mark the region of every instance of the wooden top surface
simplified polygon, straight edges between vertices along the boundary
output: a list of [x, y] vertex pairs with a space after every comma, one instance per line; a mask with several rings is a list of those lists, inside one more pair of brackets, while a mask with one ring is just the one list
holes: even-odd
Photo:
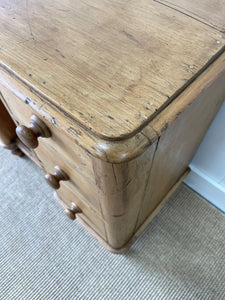
[[161, 3], [177, 10], [201, 22], [206, 24], [211, 27], [217, 29], [222, 32], [225, 32], [225, 0], [199, 0], [195, 1], [185, 0], [155, 0], [159, 3]]
[[[178, 3], [183, 4], [190, 3], [190, 12], [175, 8], [178, 1], [174, 0], [160, 2], [147, 0], [130, 1], [118, 0], [66, 0], [62, 1], [38, 0], [0, 0], [0, 67], [7, 66], [28, 82], [46, 95], [50, 102], [59, 107], [72, 117], [74, 121], [103, 138], [115, 140], [122, 139], [135, 134], [156, 115], [207, 66], [216, 55], [223, 50], [225, 43], [224, 27], [225, 23], [225, 9], [224, 0], [215, 0], [214, 11], [211, 15], [210, 0], [183, 0]], [[198, 9], [194, 18], [192, 15], [198, 2]], [[203, 23], [202, 19], [210, 21]]]

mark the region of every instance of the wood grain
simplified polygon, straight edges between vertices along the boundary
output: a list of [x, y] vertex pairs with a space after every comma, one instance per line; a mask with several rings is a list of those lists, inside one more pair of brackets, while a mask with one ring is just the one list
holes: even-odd
[[124, 246], [135, 232], [139, 230], [156, 208], [169, 191], [186, 171], [191, 160], [207, 129], [225, 98], [225, 72], [224, 67], [225, 55], [220, 60], [216, 62], [183, 93], [157, 117], [150, 123], [151, 127], [158, 133], [158, 137], [154, 142], [143, 154], [129, 162], [118, 164], [109, 164], [98, 161], [94, 163], [94, 169], [96, 173], [96, 183], [103, 192], [100, 196], [104, 218], [108, 221], [106, 227], [110, 246], [118, 249]]
[[122, 248], [132, 236], [135, 230], [139, 209], [143, 199], [151, 168], [152, 162], [156, 148], [154, 143], [143, 155], [127, 163], [115, 164], [110, 164], [95, 158], [93, 162], [96, 179], [96, 184], [99, 188], [99, 199], [102, 210], [103, 217], [106, 222], [106, 230], [109, 244], [112, 248], [117, 249]]
[[[47, 139], [39, 138], [38, 142], [40, 144], [44, 143], [62, 156], [68, 163], [68, 164], [89, 181], [95, 184], [94, 173], [93, 173], [91, 161], [90, 161], [88, 151], [84, 150], [78, 146], [76, 141], [73, 136], [75, 135], [78, 136], [82, 135], [78, 129], [71, 127], [71, 125], [67, 123], [68, 127], [68, 132], [63, 130], [64, 128], [60, 123], [65, 121], [61, 115], [61, 118], [50, 117], [50, 119], [46, 117], [46, 114], [42, 113], [42, 110], [34, 109], [34, 100], [31, 93], [25, 90], [22, 90], [20, 84], [18, 87], [14, 84], [10, 85], [10, 89], [8, 85], [2, 85], [0, 82], [0, 89], [5, 98], [4, 102], [13, 119], [17, 125], [21, 125], [29, 127], [30, 123], [31, 116], [35, 113], [41, 120], [49, 129], [51, 133], [51, 137]], [[44, 104], [38, 103], [41, 107]], [[12, 89], [15, 93], [15, 94], [10, 90]], [[26, 96], [25, 95], [31, 96], [30, 98]]]
[[[33, 111], [43, 118], [48, 121], [48, 126], [53, 134], [52, 139], [47, 139], [43, 142], [51, 143], [51, 147], [56, 148], [59, 153], [63, 153], [64, 157], [75, 167], [77, 166], [77, 170], [83, 174], [88, 178], [90, 173], [91, 175], [89, 179], [93, 178], [93, 173], [89, 163], [89, 154], [111, 163], [118, 163], [128, 161], [136, 157], [142, 153], [170, 126], [180, 113], [186, 109], [200, 94], [204, 90], [215, 81], [216, 77], [225, 76], [225, 53], [224, 53], [214, 62], [197, 78], [170, 104], [161, 112], [157, 115], [153, 121], [148, 124], [139, 132], [133, 136], [118, 142], [109, 141], [92, 134], [76, 123], [72, 121], [70, 117], [62, 112], [46, 105], [43, 96], [36, 93], [34, 89], [28, 90], [27, 85], [16, 78], [16, 77], [5, 72], [0, 69], [0, 79], [1, 89], [7, 97], [7, 101], [12, 103], [10, 106], [17, 105], [13, 113], [19, 113], [28, 119], [26, 125], [29, 125], [29, 119]], [[27, 109], [20, 110], [22, 106], [20, 102], [26, 103]], [[19, 103], [15, 99], [19, 99]]]
[[0, 8], [0, 30], [1, 48], [0, 53], [1, 69], [5, 68], [10, 72], [17, 73], [21, 80], [27, 80], [38, 92], [42, 91], [46, 98], [45, 105], [59, 109], [68, 115], [79, 125], [101, 137], [114, 140], [123, 139], [134, 134], [154, 117], [182, 89], [194, 78], [225, 45], [224, 34], [218, 35], [218, 31], [189, 17], [156, 2], [144, 0], [138, 1], [104, 1], [100, 0], [88, 1], [55, 1], [45, 0], [14, 1], [2, 0]]
[[[55, 166], [59, 166], [67, 175], [69, 178], [69, 180], [65, 181], [64, 184], [66, 186], [70, 189], [77, 195], [85, 201], [87, 205], [92, 207], [92, 210], [95, 210], [97, 215], [98, 214], [101, 216], [101, 210], [98, 193], [99, 193], [98, 188], [93, 184], [87, 181], [85, 177], [84, 177], [69, 165], [60, 154], [57, 153], [53, 148], [49, 148], [46, 144], [40, 143], [39, 147], [36, 149], [34, 151], [45, 173], [49, 173], [50, 174], [54, 173]], [[44, 173], [43, 176], [44, 178]], [[60, 184], [61, 186], [61, 181]]]
[[[148, 217], [158, 204], [159, 200], [163, 198], [179, 178], [185, 171], [198, 147], [207, 130], [214, 118], [221, 105], [225, 99], [225, 71], [223, 73], [208, 85], [188, 106], [185, 111], [179, 114], [170, 126], [162, 133], [158, 141], [157, 148], [152, 165], [151, 171], [139, 215], [138, 219], [137, 228], [142, 224], [144, 220]], [[152, 122], [152, 126], [157, 130], [161, 122], [166, 120], [162, 118], [161, 120], [157, 119]], [[168, 110], [164, 112], [168, 119], [170, 115], [170, 109], [168, 106]], [[187, 93], [187, 95], [194, 95], [196, 91], [192, 90], [191, 94]], [[189, 97], [184, 97], [182, 101], [188, 101]], [[180, 99], [176, 99], [177, 103], [178, 103]]]
[[96, 232], [107, 242], [107, 236], [105, 230], [105, 223], [96, 213], [91, 210], [89, 206], [86, 205], [84, 201], [83, 201], [66, 186], [64, 182], [62, 182], [61, 185], [60, 189], [55, 192], [55, 197], [64, 208], [67, 209], [71, 207], [71, 203], [75, 203], [80, 210], [82, 212], [76, 216], [82, 219]]
[[[176, 9], [176, 0], [169, 0], [163, 4], [156, 1], [139, 0], [123, 1], [96, 0], [54, 1], [47, 0], [11, 1], [3, 0], [0, 4], [0, 92], [3, 96], [0, 102], [0, 116], [3, 123], [0, 136], [4, 143], [10, 143], [13, 137], [14, 123], [23, 126], [29, 126], [31, 115], [35, 114], [50, 130], [52, 135], [48, 139], [38, 138], [39, 146], [34, 150], [28, 149], [19, 141], [14, 138], [14, 144], [19, 146], [45, 171], [57, 190], [55, 194], [60, 203], [67, 209], [67, 215], [74, 219], [73, 204], [80, 209], [77, 219], [87, 225], [88, 229], [110, 249], [116, 253], [127, 249], [161, 207], [167, 197], [188, 170], [188, 165], [207, 129], [225, 98], [225, 38], [223, 28], [224, 7], [220, 10], [214, 10], [207, 22], [202, 21], [209, 13], [211, 5], [208, 0], [188, 4], [186, 0], [182, 0]], [[63, 178], [55, 171], [55, 165], [65, 172], [67, 181], [58, 181]], [[36, 134], [32, 140], [40, 135], [38, 129]], [[222, 5], [224, 0], [220, 0], [218, 5]], [[191, 11], [188, 14], [182, 7]]]
[[224, 33], [225, 29], [225, 0], [200, 0], [196, 1], [184, 0], [154, 0], [156, 1], [163, 4], [168, 6], [189, 16], [192, 18], [196, 19], [196, 20], [214, 28], [218, 30], [223, 33]]

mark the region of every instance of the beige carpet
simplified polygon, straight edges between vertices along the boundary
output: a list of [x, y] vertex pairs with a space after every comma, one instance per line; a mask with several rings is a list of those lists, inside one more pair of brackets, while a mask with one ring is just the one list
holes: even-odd
[[127, 254], [121, 255], [112, 254], [103, 249], [100, 244], [76, 222], [71, 222], [63, 213], [62, 209], [53, 198], [53, 191], [44, 183], [42, 171], [29, 160], [14, 157], [6, 150], [0, 149], [0, 300], [24, 299], [99, 299], [133, 299], [137, 300], [154, 299], [225, 299], [225, 216], [184, 185], [178, 189]]

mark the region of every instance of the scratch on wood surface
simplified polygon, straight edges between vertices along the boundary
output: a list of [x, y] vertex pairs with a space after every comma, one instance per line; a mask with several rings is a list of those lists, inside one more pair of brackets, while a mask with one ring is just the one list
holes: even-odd
[[168, 4], [162, 1], [158, 0], [153, 0], [153, 1], [165, 6], [178, 12], [188, 17], [192, 18], [192, 19], [201, 23], [214, 29], [218, 30], [218, 31], [223, 33], [223, 29], [222, 29], [218, 27], [213, 24], [208, 23], [210, 22], [205, 21], [198, 16], [197, 15], [195, 16], [192, 12], [185, 9], [181, 7], [172, 5], [169, 2]]
[[137, 217], [135, 227], [133, 228], [137, 228], [138, 221], [140, 216], [141, 211], [144, 201], [145, 196], [146, 194], [147, 188], [151, 179], [153, 166], [155, 159], [156, 153], [159, 145], [160, 139], [160, 135], [157, 139], [156, 145], [154, 151], [152, 158], [151, 164], [147, 177], [147, 179], [145, 183], [143, 198], [140, 205]]
[[40, 111], [43, 107], [44, 105], [45, 107], [45, 103], [43, 103], [39, 108]]
[[124, 216], [126, 214], [124, 213], [117, 215], [112, 215], [112, 217], [116, 217], [115, 218]]
[[140, 133], [147, 139], [149, 143], [148, 146], [153, 144], [152, 143], [152, 142], [150, 138], [142, 132]]
[[122, 32], [126, 37], [135, 42], [139, 44], [140, 44], [138, 40], [131, 34], [127, 33], [124, 29]]
[[115, 181], [116, 185], [118, 185], [118, 184], [115, 172], [114, 165], [112, 163], [112, 168]]
[[31, 35], [33, 40], [35, 40], [35, 38], [32, 31], [32, 27], [30, 22], [29, 13], [28, 4], [28, 0], [26, 0], [26, 10], [27, 20], [29, 28], [30, 34]]
[[66, 58], [65, 57], [61, 52], [60, 50], [56, 49], [55, 50], [58, 54], [59, 52], [59, 54], [62, 58]]

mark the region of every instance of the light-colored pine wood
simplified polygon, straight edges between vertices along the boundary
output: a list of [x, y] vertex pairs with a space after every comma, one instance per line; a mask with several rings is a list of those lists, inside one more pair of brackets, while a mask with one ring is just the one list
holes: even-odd
[[[116, 254], [122, 254], [128, 251], [129, 249], [136, 240], [142, 233], [144, 231], [151, 221], [157, 214], [166, 202], [172, 195], [179, 186], [190, 171], [190, 169], [187, 169], [187, 170], [179, 179], [155, 209], [149, 216], [145, 221], [139, 228], [131, 238], [123, 247], [119, 248], [115, 248], [113, 247], [98, 233], [87, 223], [85, 221], [78, 213], [76, 216], [77, 221], [95, 238], [109, 251]], [[69, 207], [61, 200], [55, 192], [55, 197], [58, 202], [65, 208]]]
[[[49, 129], [52, 135], [48, 138], [38, 137], [38, 146], [33, 152], [30, 148], [24, 151], [47, 172], [54, 175], [56, 165], [67, 174], [66, 181], [55, 182], [54, 187], [57, 187], [56, 197], [67, 210], [70, 217], [74, 217], [71, 206], [74, 202], [82, 211], [76, 216], [95, 236], [105, 244], [106, 248], [118, 253], [127, 249], [161, 207], [165, 200], [188, 169], [188, 165], [208, 127], [225, 98], [225, 40], [224, 32], [221, 32], [223, 9], [216, 11], [217, 20], [214, 13], [205, 24], [201, 18], [194, 18], [195, 6], [200, 9], [202, 19], [206, 16], [210, 8], [209, 1], [194, 3], [188, 6], [192, 12], [188, 15], [158, 1], [134, 0], [126, 2], [119, 0], [70, 1], [30, 0], [25, 3], [21, 0], [10, 2], [3, 0], [0, 7], [0, 91], [3, 96], [2, 101], [16, 124], [29, 127], [31, 115], [35, 114]], [[18, 140], [18, 146], [23, 149], [23, 145]], [[180, 6], [184, 6], [185, 0], [181, 0]], [[215, 26], [211, 26], [213, 18]], [[217, 2], [221, 5], [224, 0]]]
[[60, 189], [54, 192], [55, 197], [59, 202], [65, 209], [71, 207], [71, 203], [75, 203], [77, 206], [81, 211], [81, 213], [77, 214], [77, 218], [79, 221], [79, 218], [83, 219], [89, 226], [93, 228], [94, 231], [103, 238], [106, 243], [107, 241], [107, 237], [105, 229], [105, 223], [94, 211], [90, 209], [90, 206], [86, 205], [82, 200], [67, 187], [63, 181], [61, 185]]
[[[0, 83], [0, 90], [4, 97], [3, 102], [6, 106], [12, 117], [17, 125], [23, 125], [29, 127], [30, 125], [31, 117], [33, 114], [37, 115], [40, 119], [49, 129], [51, 134], [51, 138], [38, 138], [39, 145], [43, 144], [52, 148], [58, 153], [62, 156], [63, 155], [64, 159], [68, 161], [68, 164], [72, 166], [76, 171], [82, 175], [87, 178], [87, 180], [95, 184], [94, 174], [92, 170], [92, 165], [89, 156], [88, 152], [79, 147], [71, 134], [69, 137], [64, 133], [57, 120], [52, 118], [50, 120], [46, 118], [45, 113], [43, 116], [42, 111], [36, 110], [33, 107], [33, 98], [22, 96], [21, 89], [21, 85], [17, 86], [14, 84], [10, 85], [12, 89], [18, 91], [15, 95], [8, 87], [8, 85], [5, 86]], [[76, 134], [76, 130], [79, 134], [79, 129], [70, 127], [67, 129]], [[14, 126], [14, 137], [15, 135], [15, 124]], [[62, 122], [63, 122], [62, 116], [61, 118]], [[29, 97], [31, 95], [28, 93]], [[26, 93], [26, 90], [23, 92]]]
[[[152, 166], [151, 171], [139, 215], [136, 230], [151, 213], [159, 203], [159, 199], [163, 198], [183, 173], [184, 173], [199, 145], [214, 117], [225, 99], [225, 71], [215, 81], [205, 87], [197, 97], [188, 106], [173, 122], [170, 126], [167, 123], [168, 128], [161, 135], [157, 143], [157, 150], [154, 156], [154, 160]], [[152, 122], [153, 128], [157, 129], [161, 120], [157, 119]], [[189, 100], [190, 94], [186, 93], [187, 97], [183, 97], [183, 102]], [[167, 112], [164, 112], [168, 119], [170, 113], [170, 109], [169, 106]], [[180, 99], [178, 98], [174, 104], [178, 103]], [[191, 95], [195, 95], [193, 89]]]
[[[195, 98], [211, 84], [218, 77], [224, 76], [224, 67], [225, 55], [224, 53], [213, 63], [178, 96], [170, 105], [156, 116], [152, 122], [148, 123], [145, 127], [132, 137], [116, 142], [106, 140], [92, 134], [72, 121], [68, 116], [47, 106], [43, 97], [35, 93], [32, 86], [32, 92], [28, 90], [26, 85], [22, 83], [14, 77], [5, 72], [0, 69], [0, 78], [1, 90], [10, 97], [5, 97], [9, 103], [13, 101], [13, 106], [17, 105], [13, 112], [17, 114], [21, 109], [21, 103], [15, 100], [17, 98], [26, 104], [27, 98], [31, 100], [27, 105], [26, 110], [23, 106], [22, 112], [28, 126], [32, 112], [37, 114], [48, 121], [48, 126], [53, 134], [51, 138], [42, 141], [47, 142], [61, 154], [63, 148], [63, 154], [70, 162], [75, 167], [88, 178], [88, 175], [91, 169], [89, 165], [85, 165], [90, 161], [85, 158], [89, 153], [111, 163], [118, 163], [130, 160], [144, 152], [157, 138], [176, 118], [179, 114], [187, 108], [189, 104], [193, 102]], [[56, 123], [51, 127], [53, 117]], [[80, 158], [87, 163], [80, 163]], [[59, 133], [54, 134], [55, 129]], [[94, 177], [90, 176], [90, 179]]]
[[[98, 135], [110, 139], [122, 139], [134, 134], [167, 104], [181, 88], [187, 85], [225, 44], [224, 35], [204, 24], [154, 1], [143, 0], [139, 1], [82, 0], [70, 1], [31, 0], [27, 1], [20, 0], [11, 2], [2, 0], [0, 8], [0, 38], [1, 42], [0, 59], [0, 69], [6, 68], [9, 72], [17, 73], [21, 80], [26, 80], [35, 87], [35, 91], [41, 91], [46, 95], [45, 106], [50, 106], [67, 114], [76, 122]], [[223, 16], [222, 11], [218, 12]]]
[[154, 144], [142, 155], [136, 159], [129, 162], [118, 164], [111, 164], [97, 159], [93, 159], [93, 163], [96, 179], [96, 184], [99, 188], [100, 191], [98, 196], [102, 210], [103, 217], [106, 221], [106, 229], [109, 243], [111, 247], [117, 249], [123, 247], [126, 242], [131, 238], [135, 231], [138, 214], [142, 199], [145, 195], [145, 187], [148, 181], [149, 173], [151, 168], [152, 162], [156, 148], [156, 144]]
[[128, 241], [128, 245], [131, 245], [142, 233], [153, 219], [159, 212], [163, 206], [167, 201], [173, 194], [183, 181], [190, 172], [190, 168], [187, 168], [187, 169], [181, 176], [178, 180], [167, 193], [157, 205], [151, 213], [145, 220], [139, 228], [138, 228], [133, 236], [131, 241]]
[[191, 17], [212, 27], [217, 29], [222, 33], [224, 33], [225, 29], [225, 1], [223, 0], [200, 0], [196, 1], [184, 0], [154, 0], [156, 1], [163, 4], [175, 9]]
[[[101, 215], [101, 209], [99, 201], [98, 188], [93, 184], [87, 181], [86, 178], [81, 175], [66, 162], [53, 148], [49, 148], [46, 144], [40, 143], [39, 147], [36, 149], [34, 151], [45, 173], [53, 174], [54, 172], [55, 166], [59, 166], [68, 176], [70, 180], [64, 181], [64, 185], [71, 189], [75, 193], [84, 199], [85, 199], [85, 202], [95, 210], [97, 214]], [[44, 173], [43, 176], [44, 179]]]
[[101, 204], [104, 218], [108, 220], [106, 228], [110, 245], [117, 249], [124, 246], [132, 235], [138, 230], [156, 208], [168, 192], [185, 172], [197, 148], [220, 106], [225, 99], [225, 71], [224, 67], [225, 55], [220, 60], [216, 62], [203, 74], [183, 93], [169, 106], [149, 124], [158, 133], [158, 137], [152, 145], [141, 155], [135, 159], [125, 163], [117, 164], [110, 164], [97, 160], [94, 165], [94, 169], [96, 173], [96, 182], [100, 189], [105, 192], [100, 195]]

